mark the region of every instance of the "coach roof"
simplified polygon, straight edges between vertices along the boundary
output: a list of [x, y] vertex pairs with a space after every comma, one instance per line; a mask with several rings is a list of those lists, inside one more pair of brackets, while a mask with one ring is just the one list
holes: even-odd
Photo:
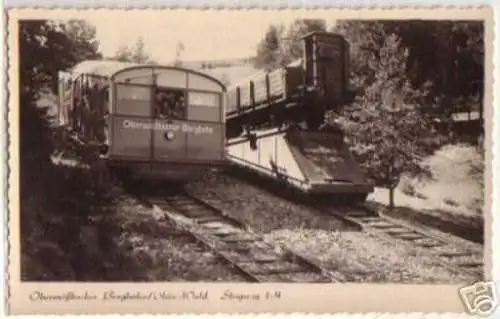
[[71, 71], [73, 80], [80, 75], [84, 74], [110, 78], [119, 72], [130, 68], [147, 67], [154, 69], [167, 69], [180, 70], [201, 76], [216, 82], [225, 89], [225, 85], [218, 79], [207, 74], [197, 71], [179, 67], [147, 64], [142, 64], [109, 60], [85, 60], [73, 67]]
[[134, 67], [145, 66], [140, 64], [134, 63], [124, 62], [109, 60], [86, 60], [76, 65], [72, 70], [73, 78], [75, 78], [82, 74], [86, 74], [99, 76], [104, 77], [111, 77], [116, 73], [127, 68]]

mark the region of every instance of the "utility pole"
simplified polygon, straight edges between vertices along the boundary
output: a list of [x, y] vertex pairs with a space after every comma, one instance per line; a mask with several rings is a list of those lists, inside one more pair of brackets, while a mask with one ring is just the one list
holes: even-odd
[[182, 52], [184, 51], [185, 47], [182, 41], [178, 41], [176, 51], [176, 57], [174, 63], [175, 66], [180, 66], [182, 65], [181, 56]]

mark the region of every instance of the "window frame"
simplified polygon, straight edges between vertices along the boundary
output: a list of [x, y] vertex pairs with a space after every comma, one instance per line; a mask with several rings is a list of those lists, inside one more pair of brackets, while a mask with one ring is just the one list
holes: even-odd
[[215, 105], [201, 104], [193, 104], [189, 103], [189, 106], [205, 107], [210, 108], [215, 108], [220, 107], [222, 103], [221, 98], [221, 94], [218, 92], [207, 91], [193, 90], [187, 90], [187, 94], [189, 99], [190, 99], [189, 95], [195, 93], [193, 94], [208, 95], [213, 95], [211, 96], [216, 97], [217, 100]]
[[[142, 84], [122, 82], [112, 82], [109, 87], [112, 91], [112, 96], [111, 94], [112, 99], [110, 107], [110, 110], [113, 115], [122, 116], [135, 116], [141, 118], [152, 118], [152, 108], [153, 93], [152, 86], [148, 84]], [[133, 86], [137, 87], [148, 88], [150, 92], [149, 104], [150, 106], [150, 116], [143, 116], [137, 115], [127, 114], [120, 112], [118, 108], [119, 98], [118, 91], [119, 86]]]
[[[155, 120], [163, 118], [156, 117], [154, 112], [155, 104], [154, 105], [156, 89], [165, 90], [179, 91], [183, 92], [185, 104], [184, 116], [180, 119], [172, 119], [172, 120], [204, 122], [211, 123], [215, 123], [215, 121], [191, 120], [188, 117], [188, 111], [191, 105], [190, 106], [189, 92], [215, 94], [218, 98], [218, 105], [216, 106], [218, 109], [219, 117], [218, 123], [223, 121], [224, 117], [224, 91], [220, 92], [209, 90], [196, 89], [161, 86], [156, 85], [156, 81], [154, 79], [153, 84], [133, 83], [121, 81], [117, 82], [111, 82], [108, 88], [112, 90], [112, 99], [110, 107], [112, 114], [120, 116], [135, 116], [141, 118], [146, 118]], [[148, 116], [131, 115], [118, 112], [118, 86], [121, 85], [148, 88], [150, 92], [150, 115]], [[204, 105], [195, 105], [193, 106], [204, 107]], [[163, 120], [169, 120], [167, 117]], [[205, 105], [205, 107], [211, 107], [206, 105]]]
[[[188, 100], [188, 94], [189, 90], [185, 88], [180, 88], [168, 87], [153, 85], [152, 87], [152, 91], [153, 97], [151, 105], [152, 109], [152, 118], [154, 119], [169, 120], [188, 121], [187, 114], [188, 116], [188, 105], [189, 107]], [[184, 98], [184, 105], [183, 116], [179, 119], [171, 118], [173, 119], [167, 118], [163, 118], [156, 116], [155, 111], [155, 96], [157, 92], [157, 90], [161, 90], [165, 91], [169, 90], [173, 91], [182, 92], [182, 94]]]

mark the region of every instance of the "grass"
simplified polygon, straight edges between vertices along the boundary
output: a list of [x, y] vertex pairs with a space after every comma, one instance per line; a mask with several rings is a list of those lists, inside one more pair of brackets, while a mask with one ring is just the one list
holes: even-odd
[[120, 266], [124, 260], [124, 255], [114, 246], [113, 238], [119, 229], [112, 222], [112, 189], [105, 190], [97, 188], [88, 169], [77, 166], [67, 165], [47, 165], [37, 176], [30, 176], [30, 185], [24, 185], [21, 190], [21, 279], [27, 281], [74, 281], [107, 280], [119, 274]]
[[[447, 145], [428, 158], [424, 160], [424, 164], [428, 167], [431, 173], [432, 178], [415, 178], [403, 177], [395, 192], [395, 201], [396, 209], [388, 214], [435, 228], [478, 243], [483, 243], [484, 239], [483, 227], [484, 223], [483, 208], [484, 201], [483, 188], [483, 161], [481, 156], [474, 147], [462, 145]], [[373, 194], [366, 199], [384, 207], [388, 206], [389, 190], [382, 188], [376, 188]]]
[[56, 159], [50, 169], [41, 175], [40, 184], [35, 186], [36, 192], [25, 192], [21, 202], [22, 207], [21, 218], [21, 272], [23, 281], [198, 281], [242, 280], [233, 271], [203, 248], [199, 246], [187, 235], [169, 234], [178, 233], [172, 224], [124, 193], [120, 188], [112, 185], [101, 187], [93, 183], [93, 177], [88, 168], [71, 159]]
[[237, 275], [211, 253], [197, 243], [188, 235], [177, 235], [178, 231], [170, 221], [155, 213], [153, 209], [142, 206], [136, 200], [122, 194], [117, 215], [117, 222], [123, 226], [117, 245], [127, 250], [132, 259], [136, 260], [141, 272], [139, 276], [132, 279], [136, 281], [242, 281], [241, 277]]

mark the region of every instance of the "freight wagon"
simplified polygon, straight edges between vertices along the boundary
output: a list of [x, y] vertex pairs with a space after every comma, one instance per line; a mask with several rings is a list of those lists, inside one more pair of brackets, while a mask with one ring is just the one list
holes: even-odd
[[249, 78], [239, 81], [228, 88], [228, 107], [226, 111], [227, 142], [228, 158], [233, 165], [287, 184], [305, 193], [338, 196], [362, 201], [373, 189], [373, 185], [364, 177], [359, 165], [351, 153], [339, 126], [334, 123], [325, 124], [325, 114], [328, 110], [339, 113], [344, 105], [352, 100], [354, 96], [349, 87], [349, 48], [345, 39], [340, 35], [322, 32], [314, 32], [304, 37], [303, 57], [288, 66], [269, 72], [263, 72]]
[[229, 137], [239, 136], [246, 126], [258, 126], [263, 123], [275, 125], [288, 121], [296, 122], [304, 120], [310, 129], [316, 129], [322, 124], [325, 111], [330, 110], [339, 111], [341, 107], [352, 99], [353, 95], [349, 88], [349, 45], [342, 36], [336, 34], [323, 32], [314, 32], [304, 37], [303, 57], [284, 67], [270, 72], [261, 72], [251, 77], [240, 80], [228, 87], [228, 102], [226, 111], [227, 133]]

